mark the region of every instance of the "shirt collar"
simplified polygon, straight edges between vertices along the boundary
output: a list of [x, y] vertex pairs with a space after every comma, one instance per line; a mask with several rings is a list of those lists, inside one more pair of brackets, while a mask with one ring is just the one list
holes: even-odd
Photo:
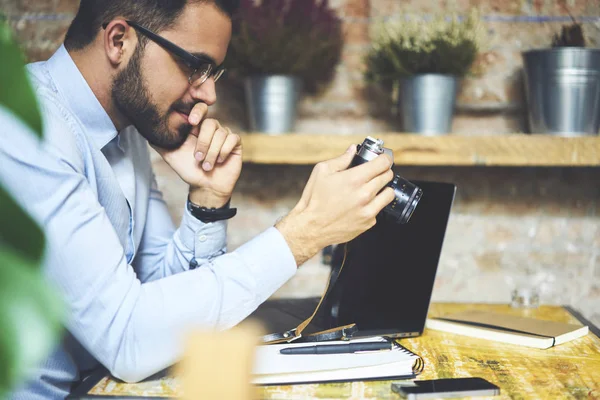
[[98, 100], [74, 62], [64, 46], [62, 45], [47, 62], [48, 70], [55, 84], [58, 91], [65, 99], [69, 108], [74, 112], [83, 125], [85, 134], [93, 140], [100, 150], [118, 135], [117, 130], [107, 113]]

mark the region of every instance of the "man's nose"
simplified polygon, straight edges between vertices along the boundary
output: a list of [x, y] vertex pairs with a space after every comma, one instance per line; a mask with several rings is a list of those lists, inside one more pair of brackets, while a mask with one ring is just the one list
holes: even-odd
[[214, 78], [210, 77], [205, 81], [201, 85], [195, 84], [190, 87], [191, 94], [194, 100], [203, 102], [210, 106], [214, 104], [217, 100]]

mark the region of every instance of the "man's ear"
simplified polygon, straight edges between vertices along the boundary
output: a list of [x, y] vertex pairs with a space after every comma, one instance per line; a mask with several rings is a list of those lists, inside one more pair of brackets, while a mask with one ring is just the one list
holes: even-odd
[[137, 44], [137, 36], [135, 30], [122, 19], [116, 19], [107, 24], [104, 29], [103, 40], [106, 54], [112, 65], [116, 67], [129, 59], [133, 53]]

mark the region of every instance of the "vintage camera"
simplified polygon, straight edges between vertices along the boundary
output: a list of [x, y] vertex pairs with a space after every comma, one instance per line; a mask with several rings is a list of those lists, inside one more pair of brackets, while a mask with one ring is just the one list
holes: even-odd
[[[422, 196], [422, 190], [411, 182], [396, 174], [387, 186], [393, 188], [395, 192], [395, 199], [381, 211], [385, 216], [398, 223], [404, 224], [408, 222]], [[391, 150], [383, 147], [383, 140], [367, 137], [360, 146], [358, 145], [357, 151], [350, 165], [352, 167], [368, 162], [383, 153], [388, 154], [393, 160], [393, 154]]]

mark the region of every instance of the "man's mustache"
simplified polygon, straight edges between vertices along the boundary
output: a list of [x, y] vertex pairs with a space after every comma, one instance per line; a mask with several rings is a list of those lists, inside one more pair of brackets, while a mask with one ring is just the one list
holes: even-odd
[[191, 103], [187, 104], [182, 102], [176, 102], [172, 107], [172, 109], [178, 112], [188, 115], [190, 114], [193, 108], [197, 103]]

